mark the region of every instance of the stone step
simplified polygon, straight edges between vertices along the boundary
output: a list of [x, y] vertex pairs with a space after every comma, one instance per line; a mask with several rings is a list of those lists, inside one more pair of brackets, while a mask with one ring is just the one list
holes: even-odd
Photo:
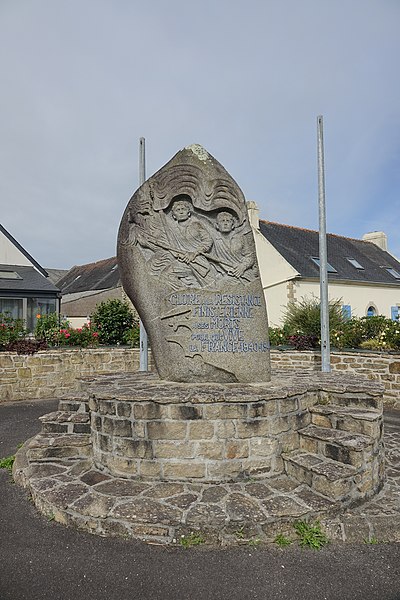
[[[364, 394], [360, 391], [359, 386], [347, 386], [348, 392], [340, 393], [334, 391], [330, 392], [324, 391], [320, 393], [320, 402], [334, 405], [342, 407], [350, 407], [364, 409], [376, 409], [381, 412], [383, 409], [383, 402], [381, 394], [368, 393], [368, 391]], [[369, 390], [371, 381], [366, 380], [366, 384]], [[354, 392], [358, 392], [355, 395]]]
[[72, 411], [82, 413], [89, 412], [89, 401], [83, 397], [75, 396], [67, 397], [60, 399], [58, 409], [61, 411]]
[[357, 480], [358, 470], [353, 466], [343, 464], [331, 459], [325, 458], [316, 454], [299, 450], [295, 450], [290, 453], [282, 455], [287, 475], [293, 478], [299, 482], [308, 486], [314, 491], [334, 501], [345, 502], [357, 497]]
[[327, 427], [320, 427], [312, 424], [303, 429], [299, 430], [300, 438], [300, 449], [315, 454], [349, 465], [360, 467], [365, 464], [372, 452], [377, 455], [379, 451], [379, 440], [375, 440], [369, 436], [364, 434], [344, 431]]
[[90, 457], [92, 453], [91, 437], [90, 434], [81, 434], [75, 433], [71, 434], [49, 433], [40, 433], [29, 441], [27, 447], [27, 457], [30, 462], [54, 460], [55, 459], [65, 459], [69, 460]]
[[357, 408], [350, 406], [324, 405], [316, 405], [310, 408], [311, 418], [311, 424], [322, 427], [363, 434], [375, 438], [379, 438], [382, 433], [382, 412], [377, 409], [368, 409], [364, 407]]
[[90, 417], [88, 413], [73, 411], [65, 411], [60, 410], [38, 417], [42, 424], [42, 433], [52, 433], [85, 434], [90, 433]]

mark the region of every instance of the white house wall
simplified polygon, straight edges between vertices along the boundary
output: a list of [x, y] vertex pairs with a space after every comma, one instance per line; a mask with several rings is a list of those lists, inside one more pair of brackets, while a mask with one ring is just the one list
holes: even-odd
[[31, 262], [2, 232], [0, 232], [0, 263], [8, 265], [29, 266], [34, 266]]
[[253, 231], [261, 279], [267, 306], [268, 319], [270, 326], [278, 326], [283, 318], [283, 312], [288, 300], [288, 286], [293, 279], [300, 275], [282, 256], [262, 234], [258, 229], [253, 228]]
[[[391, 318], [391, 306], [400, 305], [400, 288], [391, 287], [376, 285], [361, 285], [349, 283], [338, 283], [328, 281], [328, 294], [329, 300], [336, 300], [341, 299], [343, 305], [350, 305], [352, 316], [357, 317], [361, 317], [366, 316], [368, 307], [372, 305], [376, 308], [376, 313]], [[295, 298], [300, 301], [302, 297], [309, 297], [313, 295], [319, 298], [319, 282], [295, 281]]]

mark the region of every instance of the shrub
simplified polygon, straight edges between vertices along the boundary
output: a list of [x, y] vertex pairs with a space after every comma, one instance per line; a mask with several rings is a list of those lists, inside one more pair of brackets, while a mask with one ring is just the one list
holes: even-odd
[[44, 340], [51, 346], [55, 346], [59, 345], [60, 330], [69, 327], [69, 322], [61, 317], [58, 313], [51, 313], [46, 315], [37, 315], [37, 320], [34, 332], [35, 338], [38, 340]]
[[118, 299], [111, 299], [105, 302], [101, 302], [97, 307], [92, 317], [92, 323], [99, 333], [99, 340], [101, 344], [117, 345], [128, 343], [131, 333], [133, 327], [136, 323], [134, 315], [128, 304]]
[[24, 325], [24, 321], [21, 319], [15, 319], [10, 315], [12, 314], [7, 312], [5, 313], [0, 313], [0, 349], [6, 349], [8, 345], [19, 340], [24, 339], [28, 332]]
[[275, 328], [271, 327], [269, 329], [269, 338], [271, 346], [277, 346], [286, 345], [290, 342], [288, 340], [289, 336], [289, 333], [285, 327], [280, 328], [278, 327]]
[[[284, 318], [284, 326], [291, 335], [301, 335], [314, 336], [319, 340], [321, 335], [320, 310], [320, 300], [313, 296], [310, 298], [304, 298], [299, 302], [290, 302], [287, 307]], [[341, 300], [329, 301], [329, 321], [330, 329], [335, 330], [339, 330], [345, 321], [341, 307]]]
[[332, 332], [331, 337], [332, 345], [340, 349], [345, 348], [361, 348], [375, 350], [391, 350], [400, 348], [400, 323], [380, 315], [372, 317], [353, 318], [343, 324], [341, 328]]

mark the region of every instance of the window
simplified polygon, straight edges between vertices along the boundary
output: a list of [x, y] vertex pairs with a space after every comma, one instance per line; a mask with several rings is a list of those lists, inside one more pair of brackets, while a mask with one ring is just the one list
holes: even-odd
[[394, 322], [395, 321], [399, 319], [399, 306], [392, 306], [391, 309], [391, 318]]
[[386, 271], [396, 279], [400, 279], [400, 274], [396, 269], [392, 268], [386, 268]]
[[13, 271], [0, 270], [0, 279], [13, 279], [13, 280], [17, 279], [22, 280], [22, 277], [17, 273]]
[[[328, 273], [337, 273], [337, 271], [333, 266], [328, 263], [327, 264], [327, 269]], [[320, 266], [320, 259], [317, 257], [311, 257], [311, 259], [319, 268]]]
[[362, 270], [364, 270], [364, 268], [356, 259], [352, 258], [347, 258], [346, 260], [354, 267], [357, 269]]
[[371, 305], [370, 305], [367, 310], [367, 314], [366, 315], [367, 317], [371, 317], [376, 316], [377, 312], [375, 307]]
[[14, 319], [23, 319], [23, 299], [13, 298], [0, 298], [0, 313], [7, 314]]
[[349, 305], [342, 305], [342, 314], [344, 319], [347, 320], [351, 319], [351, 306]]
[[42, 316], [52, 313], [56, 312], [57, 309], [56, 304], [56, 299], [50, 298], [51, 299], [43, 298], [28, 298], [27, 303], [27, 327], [31, 332], [35, 329], [38, 313]]

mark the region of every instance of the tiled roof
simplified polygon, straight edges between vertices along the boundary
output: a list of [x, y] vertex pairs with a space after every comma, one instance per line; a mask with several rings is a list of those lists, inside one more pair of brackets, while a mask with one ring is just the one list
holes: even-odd
[[72, 267], [57, 283], [63, 294], [67, 294], [92, 290], [102, 290], [117, 287], [119, 284], [119, 276], [116, 256], [111, 258], [102, 260], [92, 263]]
[[[391, 268], [400, 273], [400, 263], [390, 254], [371, 242], [349, 238], [333, 234], [327, 234], [327, 248], [328, 262], [337, 272], [328, 274], [330, 280], [345, 280], [361, 282], [400, 285], [400, 280], [392, 276], [386, 269]], [[287, 261], [299, 272], [301, 277], [308, 278], [319, 278], [319, 266], [311, 259], [319, 256], [319, 235], [317, 231], [309, 230], [267, 221], [260, 220], [260, 231], [264, 236]], [[348, 259], [355, 259], [364, 269], [359, 269], [352, 265]]]
[[[48, 294], [49, 293], [58, 294], [60, 290], [49, 279], [45, 277], [34, 268], [29, 266], [11, 265], [0, 264], [0, 273], [9, 272], [10, 274], [10, 278], [4, 275], [0, 277], [0, 292], [18, 292], [23, 293], [27, 292], [42, 293]], [[12, 273], [16, 273], [18, 277], [14, 278]]]

